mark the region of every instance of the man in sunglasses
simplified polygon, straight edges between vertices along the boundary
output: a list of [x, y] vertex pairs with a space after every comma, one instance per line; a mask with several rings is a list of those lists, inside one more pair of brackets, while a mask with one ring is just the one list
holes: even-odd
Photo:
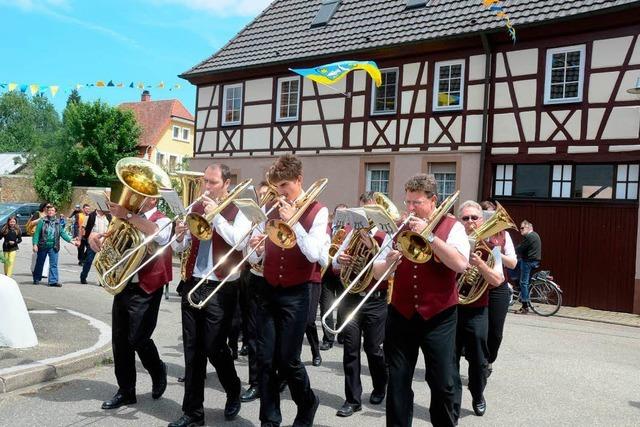
[[[456, 275], [467, 268], [470, 248], [464, 228], [453, 216], [445, 215], [432, 232], [425, 238], [433, 251], [431, 259], [424, 263], [416, 263], [404, 257], [396, 266], [392, 299], [388, 311], [384, 346], [385, 356], [389, 369], [389, 380], [387, 389], [386, 424], [393, 426], [411, 426], [413, 416], [413, 393], [411, 386], [419, 349], [423, 352], [426, 368], [425, 376], [431, 391], [430, 414], [432, 424], [436, 426], [454, 426], [456, 421], [454, 415], [454, 376], [458, 375], [453, 366], [455, 354], [456, 309], [458, 302]], [[405, 203], [408, 213], [413, 214], [408, 225], [409, 229], [419, 233], [424, 231], [437, 204], [437, 184], [433, 175], [419, 174], [409, 179], [405, 185]], [[401, 251], [391, 250], [385, 259], [374, 264], [374, 278], [379, 279], [385, 271], [401, 258]]]
[[[456, 339], [456, 367], [459, 372], [462, 349], [469, 364], [468, 373], [468, 387], [472, 396], [472, 405], [474, 412], [477, 416], [483, 416], [486, 410], [486, 401], [483, 395], [488, 375], [488, 319], [489, 289], [498, 286], [505, 281], [502, 266], [502, 255], [496, 259], [492, 268], [487, 264], [488, 254], [481, 257], [476, 252], [476, 248], [471, 248], [469, 268], [476, 268], [481, 277], [489, 285], [478, 299], [471, 303], [458, 305], [458, 313]], [[481, 206], [474, 201], [469, 200], [460, 205], [458, 215], [464, 226], [466, 232], [469, 236], [484, 223], [484, 219]], [[500, 253], [514, 253], [512, 241], [506, 239], [503, 232], [499, 235], [486, 241], [476, 242], [485, 245], [490, 249], [500, 246]], [[454, 408], [456, 420], [459, 416], [462, 398], [462, 383], [459, 375], [455, 376], [456, 385], [456, 402]]]
[[518, 256], [518, 263], [515, 270], [519, 272], [520, 299], [523, 306], [515, 314], [528, 314], [530, 305], [529, 286], [531, 271], [540, 265], [541, 255], [541, 240], [539, 235], [533, 229], [533, 224], [526, 220], [522, 220], [520, 227], [520, 232], [523, 237], [522, 241], [516, 248], [516, 252]]

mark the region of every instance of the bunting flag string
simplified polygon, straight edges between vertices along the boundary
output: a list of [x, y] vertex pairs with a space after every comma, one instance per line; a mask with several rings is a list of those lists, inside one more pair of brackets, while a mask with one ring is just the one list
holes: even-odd
[[34, 83], [0, 82], [0, 92], [4, 90], [10, 92], [18, 90], [22, 93], [29, 93], [33, 96], [37, 94], [45, 95], [48, 91], [54, 98], [61, 88], [65, 94], [74, 89], [78, 91], [87, 88], [114, 88], [121, 89], [126, 88], [143, 90], [152, 88], [173, 91], [182, 89], [182, 85], [178, 83], [167, 85], [163, 80], [156, 84], [146, 84], [143, 82], [135, 82], [131, 81], [128, 85], [124, 82], [115, 82], [112, 80], [107, 81], [103, 80], [96, 80], [98, 81], [87, 83], [79, 83], [66, 87], [57, 84], [53, 85], [49, 85]]
[[514, 44], [515, 44], [516, 40], [516, 31], [508, 15], [504, 10], [501, 0], [483, 0], [483, 6], [491, 11], [496, 12], [496, 17], [500, 19], [504, 19], [507, 30]]

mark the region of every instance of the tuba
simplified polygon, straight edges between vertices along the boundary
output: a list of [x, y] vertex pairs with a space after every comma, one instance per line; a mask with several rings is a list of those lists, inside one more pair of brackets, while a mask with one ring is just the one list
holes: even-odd
[[[109, 227], [101, 251], [96, 254], [95, 266], [101, 286], [110, 293], [115, 295], [121, 292], [127, 284], [122, 278], [127, 276], [135, 270], [144, 258], [147, 252], [147, 247], [139, 244], [146, 238], [141, 232], [127, 222], [115, 217]], [[138, 213], [144, 205], [146, 198], [157, 198], [161, 197], [159, 190], [163, 188], [171, 188], [171, 182], [168, 174], [158, 166], [146, 160], [133, 157], [127, 157], [118, 161], [116, 165], [116, 175], [123, 186], [117, 203], [133, 213]], [[126, 255], [127, 260], [116, 268], [112, 268]], [[104, 274], [109, 270], [111, 270], [108, 274]], [[133, 255], [128, 254], [133, 251]]]
[[446, 198], [438, 208], [433, 211], [428, 220], [428, 224], [423, 231], [419, 233], [407, 230], [402, 232], [399, 236], [397, 240], [400, 250], [406, 258], [415, 263], [426, 263], [433, 257], [433, 251], [427, 240], [427, 238], [433, 231], [442, 219], [446, 215], [458, 198], [460, 191], [458, 191]]
[[[504, 230], [517, 227], [503, 206], [498, 203], [496, 210], [490, 218], [468, 236], [473, 252], [483, 259], [490, 268], [494, 267], [496, 261], [490, 248], [484, 240]], [[479, 271], [477, 267], [472, 266], [463, 273], [459, 275], [457, 282], [459, 297], [459, 303], [464, 305], [472, 303], [479, 299], [488, 287], [488, 283]]]
[[[353, 279], [358, 276], [365, 267], [370, 264], [369, 261], [381, 250], [375, 239], [368, 234], [373, 227], [372, 223], [370, 226], [354, 231], [345, 252], [352, 257], [352, 261], [349, 265], [342, 268], [340, 272], [340, 277], [341, 281], [345, 287], [349, 287]], [[376, 204], [382, 207], [390, 218], [396, 223], [400, 217], [400, 214], [394, 204], [382, 192], [375, 192], [374, 197]], [[351, 287], [350, 293], [358, 294], [366, 289], [373, 278], [373, 265], [370, 265], [356, 286]]]
[[25, 230], [27, 234], [28, 235], [33, 237], [33, 233], [34, 234], [37, 227], [38, 222], [45, 216], [43, 212], [37, 212], [38, 214], [38, 218], [36, 219], [30, 219], [25, 226]]

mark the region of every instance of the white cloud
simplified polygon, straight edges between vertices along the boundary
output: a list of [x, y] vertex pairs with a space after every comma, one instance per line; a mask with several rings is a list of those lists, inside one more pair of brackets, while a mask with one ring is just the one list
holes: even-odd
[[150, 0], [154, 3], [159, 4], [171, 4], [180, 5], [191, 9], [208, 12], [215, 15], [230, 16], [255, 16], [267, 7], [273, 0]]

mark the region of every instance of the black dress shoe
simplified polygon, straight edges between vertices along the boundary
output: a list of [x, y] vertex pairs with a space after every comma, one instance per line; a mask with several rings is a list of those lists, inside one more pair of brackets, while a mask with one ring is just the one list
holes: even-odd
[[317, 367], [321, 365], [322, 363], [322, 359], [320, 355], [313, 357], [312, 364], [312, 365]]
[[484, 398], [479, 399], [481, 400], [476, 401], [474, 400], [472, 404], [473, 408], [474, 411], [477, 416], [483, 416], [486, 411], [486, 402]]
[[58, 282], [54, 283], [49, 284], [50, 287], [62, 287], [62, 284]]
[[245, 345], [243, 345], [240, 350], [239, 353], [240, 356], [248, 356], [249, 352], [249, 350], [247, 346]]
[[349, 403], [345, 401], [341, 408], [337, 411], [336, 415], [340, 417], [348, 417], [361, 410], [362, 408], [360, 404], [355, 404]]
[[227, 398], [224, 410], [224, 416], [227, 421], [233, 420], [238, 414], [241, 408], [241, 399], [239, 394], [232, 397], [227, 397]]
[[374, 405], [376, 405], [381, 404], [385, 397], [385, 391], [380, 392], [376, 392], [375, 390], [371, 393], [370, 397], [369, 402]]
[[87, 280], [85, 279], [81, 279], [80, 282], [82, 284], [87, 284]]
[[128, 405], [137, 403], [135, 394], [131, 395], [125, 395], [118, 392], [114, 396], [111, 400], [105, 401], [102, 404], [101, 409], [116, 409], [124, 405]]
[[241, 402], [249, 402], [254, 400], [258, 398], [259, 397], [259, 393], [258, 389], [254, 386], [250, 386], [245, 392], [241, 394], [240, 398]]
[[195, 417], [189, 416], [185, 414], [175, 421], [169, 424], [168, 423], [168, 427], [182, 427], [203, 426], [204, 424], [204, 416], [199, 417]]
[[161, 372], [157, 378], [152, 380], [152, 399], [158, 399], [162, 396], [166, 389], [167, 385], [167, 368], [165, 362], [160, 362], [162, 363]]
[[333, 343], [331, 342], [322, 342], [319, 347], [320, 350], [322, 351], [326, 351], [331, 349], [333, 345]]

